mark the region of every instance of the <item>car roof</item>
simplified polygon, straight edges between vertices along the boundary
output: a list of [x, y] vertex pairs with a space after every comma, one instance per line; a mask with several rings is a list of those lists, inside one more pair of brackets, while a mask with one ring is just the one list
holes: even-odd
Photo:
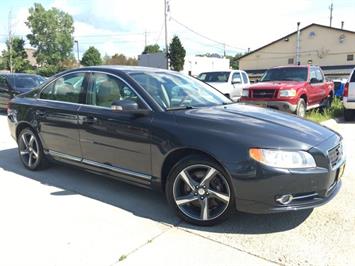
[[36, 74], [22, 73], [14, 73], [4, 72], [0, 72], [0, 75], [7, 76], [11, 76], [15, 77], [19, 76], [30, 77], [43, 77], [41, 76]]
[[127, 73], [138, 72], [164, 72], [177, 73], [179, 72], [158, 68], [147, 67], [137, 66], [131, 66], [113, 65], [103, 65], [99, 66], [96, 66], [84, 67], [73, 69], [71, 70], [74, 71], [80, 71], [78, 70], [87, 71], [93, 71], [97, 70], [101, 71], [110, 70], [116, 70]]

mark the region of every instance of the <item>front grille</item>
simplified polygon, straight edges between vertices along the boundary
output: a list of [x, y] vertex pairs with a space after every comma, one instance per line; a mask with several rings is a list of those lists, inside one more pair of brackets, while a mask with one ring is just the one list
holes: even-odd
[[342, 143], [339, 143], [338, 145], [328, 151], [328, 155], [331, 166], [334, 167], [340, 162], [343, 156], [343, 147]]
[[253, 90], [252, 93], [252, 97], [255, 98], [274, 98], [275, 94], [275, 90], [273, 89], [267, 89], [265, 90]]

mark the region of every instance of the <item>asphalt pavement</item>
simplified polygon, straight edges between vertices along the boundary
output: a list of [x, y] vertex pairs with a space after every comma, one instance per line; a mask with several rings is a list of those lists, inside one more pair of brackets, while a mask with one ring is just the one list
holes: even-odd
[[133, 186], [66, 166], [55, 165], [47, 170], [32, 172], [25, 169], [18, 158], [16, 144], [8, 132], [6, 117], [3, 113], [0, 117], [0, 265], [144, 265], [273, 265], [355, 265], [355, 178], [355, 123], [327, 122], [328, 126], [338, 131], [344, 136], [348, 159], [342, 188], [338, 195], [328, 204], [313, 210], [266, 215], [257, 215], [237, 213], [226, 222], [215, 227], [198, 227], [187, 224], [178, 219], [168, 206], [163, 195], [155, 192]]

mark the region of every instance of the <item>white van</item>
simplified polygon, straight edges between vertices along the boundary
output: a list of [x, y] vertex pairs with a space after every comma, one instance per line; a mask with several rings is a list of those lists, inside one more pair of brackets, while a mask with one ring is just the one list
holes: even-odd
[[354, 68], [351, 74], [350, 74], [348, 82], [345, 84], [343, 96], [344, 113], [344, 117], [345, 121], [349, 121], [353, 119], [354, 118], [355, 110], [355, 70]]
[[246, 72], [241, 70], [232, 70], [228, 71], [222, 71], [204, 72], [198, 75], [198, 79], [207, 83], [212, 86], [218, 90], [226, 96], [234, 101], [239, 101], [242, 94], [243, 89], [248, 87], [250, 84], [249, 78]]

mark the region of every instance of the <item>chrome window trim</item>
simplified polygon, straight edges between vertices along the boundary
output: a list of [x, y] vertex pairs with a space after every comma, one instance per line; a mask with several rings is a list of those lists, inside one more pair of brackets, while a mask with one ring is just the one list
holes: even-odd
[[150, 111], [154, 112], [154, 111], [141, 95], [129, 84], [122, 78], [115, 74], [110, 73], [102, 71], [92, 70], [77, 70], [57, 77], [49, 82], [46, 86], [41, 89], [36, 98], [38, 100], [54, 102], [63, 103], [67, 103], [76, 105], [81, 106], [88, 106], [96, 108], [105, 109], [111, 110], [111, 108], [99, 106], [88, 104], [76, 103], [61, 101], [46, 99], [41, 99], [41, 95], [43, 91], [44, 90], [54, 82], [56, 82], [59, 78], [64, 77], [71, 74], [84, 73], [97, 73], [109, 75], [119, 79], [120, 80], [128, 86], [140, 99], [143, 103]]
[[48, 150], [47, 154], [48, 154], [52, 156], [61, 158], [77, 162], [82, 162], [80, 163], [85, 164], [109, 170], [115, 172], [132, 176], [149, 181], [153, 178], [149, 175], [148, 175], [125, 169], [119, 167], [115, 167], [110, 165], [104, 164], [97, 162], [89, 160], [74, 156], [51, 150]]

